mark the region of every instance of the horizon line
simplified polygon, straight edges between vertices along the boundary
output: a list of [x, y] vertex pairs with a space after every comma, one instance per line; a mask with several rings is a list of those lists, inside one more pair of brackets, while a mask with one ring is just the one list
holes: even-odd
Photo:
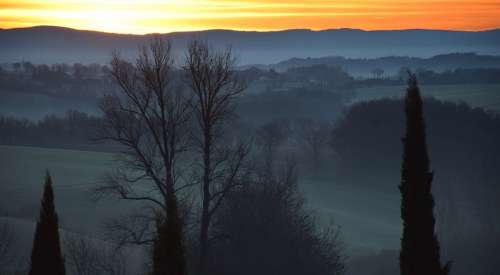
[[256, 33], [268, 33], [292, 31], [300, 31], [319, 32], [341, 30], [347, 30], [367, 32], [401, 31], [433, 31], [456, 32], [463, 32], [476, 33], [500, 30], [500, 25], [499, 27], [476, 30], [452, 29], [411, 28], [393, 29], [371, 29], [351, 28], [345, 27], [320, 29], [302, 28], [279, 29], [273, 30], [230, 29], [217, 28], [209, 29], [197, 29], [182, 31], [161, 32], [139, 33], [113, 32], [91, 29], [83, 29], [71, 27], [54, 25], [33, 25], [33, 26], [6, 28], [0, 28], [0, 30], [16, 30], [40, 28], [56, 28], [88, 32], [95, 32], [107, 34], [124, 35], [144, 36], [151, 35], [160, 35], [184, 33], [200, 32], [219, 31], [241, 32]]

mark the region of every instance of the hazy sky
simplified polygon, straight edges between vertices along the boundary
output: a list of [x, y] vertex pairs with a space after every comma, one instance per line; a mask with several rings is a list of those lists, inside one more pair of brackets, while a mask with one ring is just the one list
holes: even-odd
[[259, 30], [263, 31], [296, 28], [322, 29], [335, 28], [390, 29], [424, 28], [429, 29], [481, 30], [500, 27], [500, 0], [443, 0], [439, 1], [421, 0], [361, 0], [349, 1], [343, 0], [329, 1], [307, 0], [246, 0], [242, 1], [226, 0], [91, 0], [84, 1], [63, 0], [0, 0], [0, 28], [8, 28], [38, 25], [53, 25], [120, 33], [143, 33], [211, 29]]

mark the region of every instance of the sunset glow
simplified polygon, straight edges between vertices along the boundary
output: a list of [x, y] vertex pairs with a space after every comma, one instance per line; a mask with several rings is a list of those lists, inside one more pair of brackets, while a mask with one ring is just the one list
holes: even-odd
[[110, 32], [143, 34], [144, 33], [215, 29], [254, 30], [262, 31], [301, 28], [307, 28], [316, 30], [334, 28], [357, 28], [369, 30], [378, 29], [410, 29], [418, 28], [429, 29], [482, 30], [500, 27], [500, 0], [443, 0], [439, 1], [421, 0], [398, 1], [390, 0], [321, 1], [313, 0], [279, 0], [275, 1], [257, 0], [234, 1], [230, 0], [116, 0], [91, 0], [83, 1], [61, 0], [42, 1], [38, 0], [0, 0], [0, 28], [11, 28], [41, 25], [51, 25]]

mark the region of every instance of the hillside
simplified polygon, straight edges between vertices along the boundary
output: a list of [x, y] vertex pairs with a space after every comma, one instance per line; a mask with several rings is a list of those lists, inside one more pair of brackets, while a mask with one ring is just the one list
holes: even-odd
[[[49, 169], [53, 176], [56, 200], [61, 226], [69, 231], [98, 236], [102, 236], [103, 225], [106, 220], [129, 211], [133, 211], [135, 204], [111, 199], [95, 204], [91, 201], [90, 190], [102, 175], [115, 167], [112, 162], [113, 154], [104, 153], [30, 147], [0, 146], [0, 162], [5, 163], [0, 169], [0, 191], [9, 198], [3, 201], [4, 209], [13, 217], [31, 221], [36, 220], [38, 214], [37, 210], [40, 196], [43, 176], [45, 169]], [[357, 187], [351, 188], [345, 185], [335, 185], [335, 192], [331, 192], [331, 187], [329, 183], [303, 178], [301, 182], [301, 188], [310, 204], [328, 223], [333, 216], [339, 225], [346, 229], [344, 238], [349, 250], [358, 253], [365, 253], [385, 248], [397, 248], [397, 235], [399, 231], [398, 216], [398, 204], [396, 196], [369, 190], [361, 194]], [[371, 218], [379, 208], [392, 209], [377, 220]], [[360, 196], [364, 198], [365, 206], [354, 206], [349, 202]], [[376, 233], [367, 234], [368, 227]], [[74, 219], [80, 216], [84, 219]], [[13, 204], [17, 207], [8, 207]]]
[[256, 67], [263, 69], [273, 69], [277, 71], [285, 71], [291, 68], [295, 68], [319, 65], [337, 66], [354, 76], [364, 75], [362, 76], [370, 75], [375, 68], [383, 68], [385, 75], [395, 75], [403, 67], [413, 70], [424, 69], [440, 72], [447, 70], [453, 70], [459, 68], [500, 68], [500, 56], [482, 55], [474, 53], [450, 53], [448, 54], [442, 54], [430, 57], [389, 56], [374, 58], [348, 58], [340, 56], [335, 56], [311, 58], [292, 58], [275, 64], [265, 65], [256, 65]]
[[[352, 29], [334, 29], [321, 31], [301, 30], [290, 30], [270, 32], [249, 32], [221, 30], [160, 34], [174, 42], [174, 50], [178, 55], [188, 42], [195, 38], [209, 41], [216, 47], [231, 45], [238, 56], [241, 64], [267, 64], [274, 63], [294, 57], [342, 56], [354, 58], [370, 58], [384, 56], [410, 56], [423, 57], [452, 52], [476, 52], [482, 54], [500, 54], [500, 30], [495, 30], [476, 32], [424, 30], [368, 31]], [[137, 50], [138, 45], [150, 39], [152, 35], [133, 35], [115, 34], [47, 26], [0, 30], [0, 63], [27, 60], [37, 63], [78, 62], [87, 63], [108, 61], [111, 51], [116, 48], [129, 56]]]

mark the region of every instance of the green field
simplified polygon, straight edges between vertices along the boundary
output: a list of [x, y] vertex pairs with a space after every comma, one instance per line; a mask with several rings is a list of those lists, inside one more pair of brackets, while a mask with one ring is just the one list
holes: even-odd
[[46, 170], [50, 170], [53, 177], [56, 200], [60, 217], [61, 226], [71, 231], [95, 233], [101, 225], [104, 219], [118, 212], [119, 208], [109, 208], [115, 204], [105, 203], [95, 203], [90, 200], [91, 188], [101, 174], [112, 169], [112, 155], [104, 153], [25, 147], [18, 147], [0, 146], [0, 190], [5, 198], [1, 203], [2, 208], [11, 216], [34, 221], [38, 213], [39, 199], [41, 195], [44, 176]]
[[[113, 155], [105, 153], [26, 147], [0, 146], [0, 191], [2, 198], [0, 205], [0, 214], [8, 216], [8, 223], [15, 233], [15, 243], [14, 252], [21, 265], [24, 260], [28, 259], [32, 243], [33, 232], [38, 213], [45, 171], [50, 170], [53, 179], [56, 207], [58, 212], [63, 244], [68, 236], [80, 235], [85, 236], [105, 245], [106, 236], [103, 229], [103, 223], [111, 218], [133, 209], [133, 205], [113, 201], [95, 203], [91, 199], [90, 190], [100, 175], [113, 168]], [[132, 269], [136, 269], [142, 266], [141, 251], [131, 247], [127, 252], [128, 266]], [[0, 222], [4, 219], [0, 215]]]
[[[466, 84], [464, 85], [420, 85], [421, 93], [425, 96], [430, 96], [437, 99], [458, 102], [463, 101], [474, 107], [482, 107], [495, 110], [500, 110], [500, 84]], [[403, 96], [406, 90], [406, 86], [402, 85], [400, 86], [383, 86], [364, 88], [360, 88], [355, 91], [355, 95], [353, 102], [365, 101], [383, 98], [399, 98]]]
[[344, 184], [334, 184], [330, 182], [319, 182], [306, 179], [302, 179], [300, 187], [305, 194], [308, 205], [318, 213], [322, 219], [326, 222], [333, 220], [336, 225], [340, 226], [343, 238], [349, 249], [351, 255], [363, 254], [367, 252], [374, 252], [384, 249], [398, 249], [400, 242], [400, 234], [401, 230], [399, 217], [399, 196], [393, 194], [389, 194], [372, 190], [368, 191], [356, 186], [351, 186]]
[[[86, 234], [101, 235], [103, 222], [116, 215], [125, 213], [133, 208], [129, 203], [119, 202], [115, 200], [96, 203], [90, 200], [90, 189], [102, 174], [113, 169], [113, 155], [106, 153], [25, 147], [0, 146], [0, 190], [6, 199], [1, 204], [7, 209], [10, 216], [34, 222], [38, 214], [38, 208], [44, 174], [46, 169], [50, 170], [53, 177], [57, 206], [61, 221], [61, 225], [65, 230]], [[306, 196], [308, 205], [318, 213], [325, 222], [332, 220], [341, 227], [343, 239], [351, 254], [376, 251], [383, 248], [397, 248], [399, 244], [399, 199], [396, 195], [363, 190], [345, 185], [335, 185], [330, 182], [320, 182], [301, 178], [301, 188]]]

